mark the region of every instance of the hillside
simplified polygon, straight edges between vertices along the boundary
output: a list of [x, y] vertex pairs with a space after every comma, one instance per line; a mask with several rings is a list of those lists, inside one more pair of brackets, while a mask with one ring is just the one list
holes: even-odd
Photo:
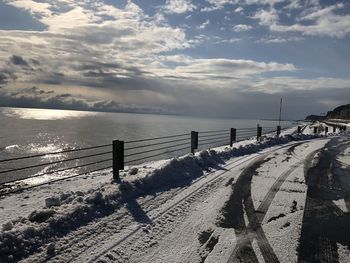
[[350, 104], [346, 104], [348, 105], [343, 105], [339, 106], [332, 110], [327, 112], [326, 116], [312, 115], [307, 116], [305, 119], [306, 120], [312, 120], [312, 121], [328, 119], [345, 119], [349, 120], [350, 118]]
[[327, 114], [327, 118], [330, 119], [350, 119], [350, 104], [346, 104], [348, 105], [343, 105], [338, 107], [333, 110], [328, 112]]

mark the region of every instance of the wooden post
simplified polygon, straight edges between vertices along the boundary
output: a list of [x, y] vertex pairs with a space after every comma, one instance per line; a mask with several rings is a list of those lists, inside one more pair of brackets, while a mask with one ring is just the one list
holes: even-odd
[[279, 126], [281, 125], [277, 126], [277, 135], [278, 137], [281, 133], [281, 126]]
[[316, 127], [314, 127], [314, 134], [318, 134], [317, 133], [318, 128]]
[[230, 147], [234, 146], [233, 145], [233, 142], [236, 142], [236, 130], [235, 128], [231, 128], [230, 133]]
[[120, 179], [119, 175], [119, 171], [124, 169], [124, 141], [114, 140], [113, 143], [113, 178], [114, 180], [118, 180]]
[[328, 131], [328, 127], [325, 127], [325, 135], [327, 135]]
[[300, 126], [298, 126], [298, 132], [297, 130], [298, 134], [301, 134], [301, 131], [302, 127]]
[[257, 126], [257, 140], [259, 141], [262, 135], [262, 127], [260, 127], [259, 123]]
[[191, 131], [191, 153], [194, 154], [196, 149], [198, 149], [198, 132], [194, 131]]
[[333, 126], [333, 133], [337, 132], [336, 131], [336, 126]]

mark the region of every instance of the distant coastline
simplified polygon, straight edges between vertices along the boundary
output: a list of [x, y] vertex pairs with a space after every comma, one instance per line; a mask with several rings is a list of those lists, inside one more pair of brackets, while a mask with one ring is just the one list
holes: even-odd
[[339, 120], [350, 121], [350, 104], [345, 104], [347, 105], [343, 105], [339, 106], [332, 110], [328, 111], [326, 115], [308, 115], [305, 119], [305, 120], [312, 121], [317, 121], [334, 119]]

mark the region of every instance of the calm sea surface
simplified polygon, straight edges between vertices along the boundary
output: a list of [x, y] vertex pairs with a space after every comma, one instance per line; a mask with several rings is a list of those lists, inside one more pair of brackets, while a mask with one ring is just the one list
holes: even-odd
[[[115, 113], [108, 113], [77, 111], [38, 109], [8, 108], [0, 108], [0, 160], [21, 156], [45, 153], [111, 143], [113, 139], [126, 140], [124, 141], [176, 134], [188, 133], [192, 130], [201, 131], [228, 129], [231, 127], [237, 128], [256, 127], [257, 123], [263, 126], [277, 126], [276, 122], [272, 121], [237, 119], [219, 119], [143, 114]], [[0, 171], [20, 167], [31, 164], [35, 161], [43, 163], [61, 158], [70, 157], [62, 154], [52, 156], [40, 157], [39, 160], [0, 163]], [[0, 174], [1, 178], [15, 178], [23, 176], [24, 170], [19, 172], [6, 174]], [[35, 174], [52, 170], [58, 165], [47, 167], [42, 167], [30, 172]], [[290, 125], [290, 122], [283, 122], [283, 125]]]

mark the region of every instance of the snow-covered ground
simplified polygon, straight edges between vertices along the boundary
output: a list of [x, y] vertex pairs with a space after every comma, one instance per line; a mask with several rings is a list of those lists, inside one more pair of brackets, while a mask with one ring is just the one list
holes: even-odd
[[[281, 137], [266, 136], [262, 141], [248, 140], [236, 143], [233, 148], [221, 147], [191, 155], [129, 167], [123, 172], [121, 182], [113, 182], [110, 170], [38, 187], [0, 197], [0, 219], [3, 223], [0, 235], [0, 262], [160, 262], [234, 262], [240, 260], [247, 262], [298, 262], [299, 239], [304, 237], [305, 208], [310, 198], [308, 190], [312, 184], [306, 181], [308, 171], [317, 168], [319, 158], [323, 158], [322, 152], [327, 145], [341, 148], [336, 160], [342, 173], [341, 184], [344, 191], [349, 187], [346, 170], [349, 164], [349, 145], [345, 134], [313, 135], [313, 127], [306, 125], [302, 135], [293, 134], [296, 128], [283, 132]], [[350, 255], [346, 243], [340, 237], [336, 244], [339, 261], [346, 262]], [[348, 198], [341, 196], [332, 201], [343, 213], [347, 213]], [[320, 123], [316, 123], [320, 127], [325, 127]]]

